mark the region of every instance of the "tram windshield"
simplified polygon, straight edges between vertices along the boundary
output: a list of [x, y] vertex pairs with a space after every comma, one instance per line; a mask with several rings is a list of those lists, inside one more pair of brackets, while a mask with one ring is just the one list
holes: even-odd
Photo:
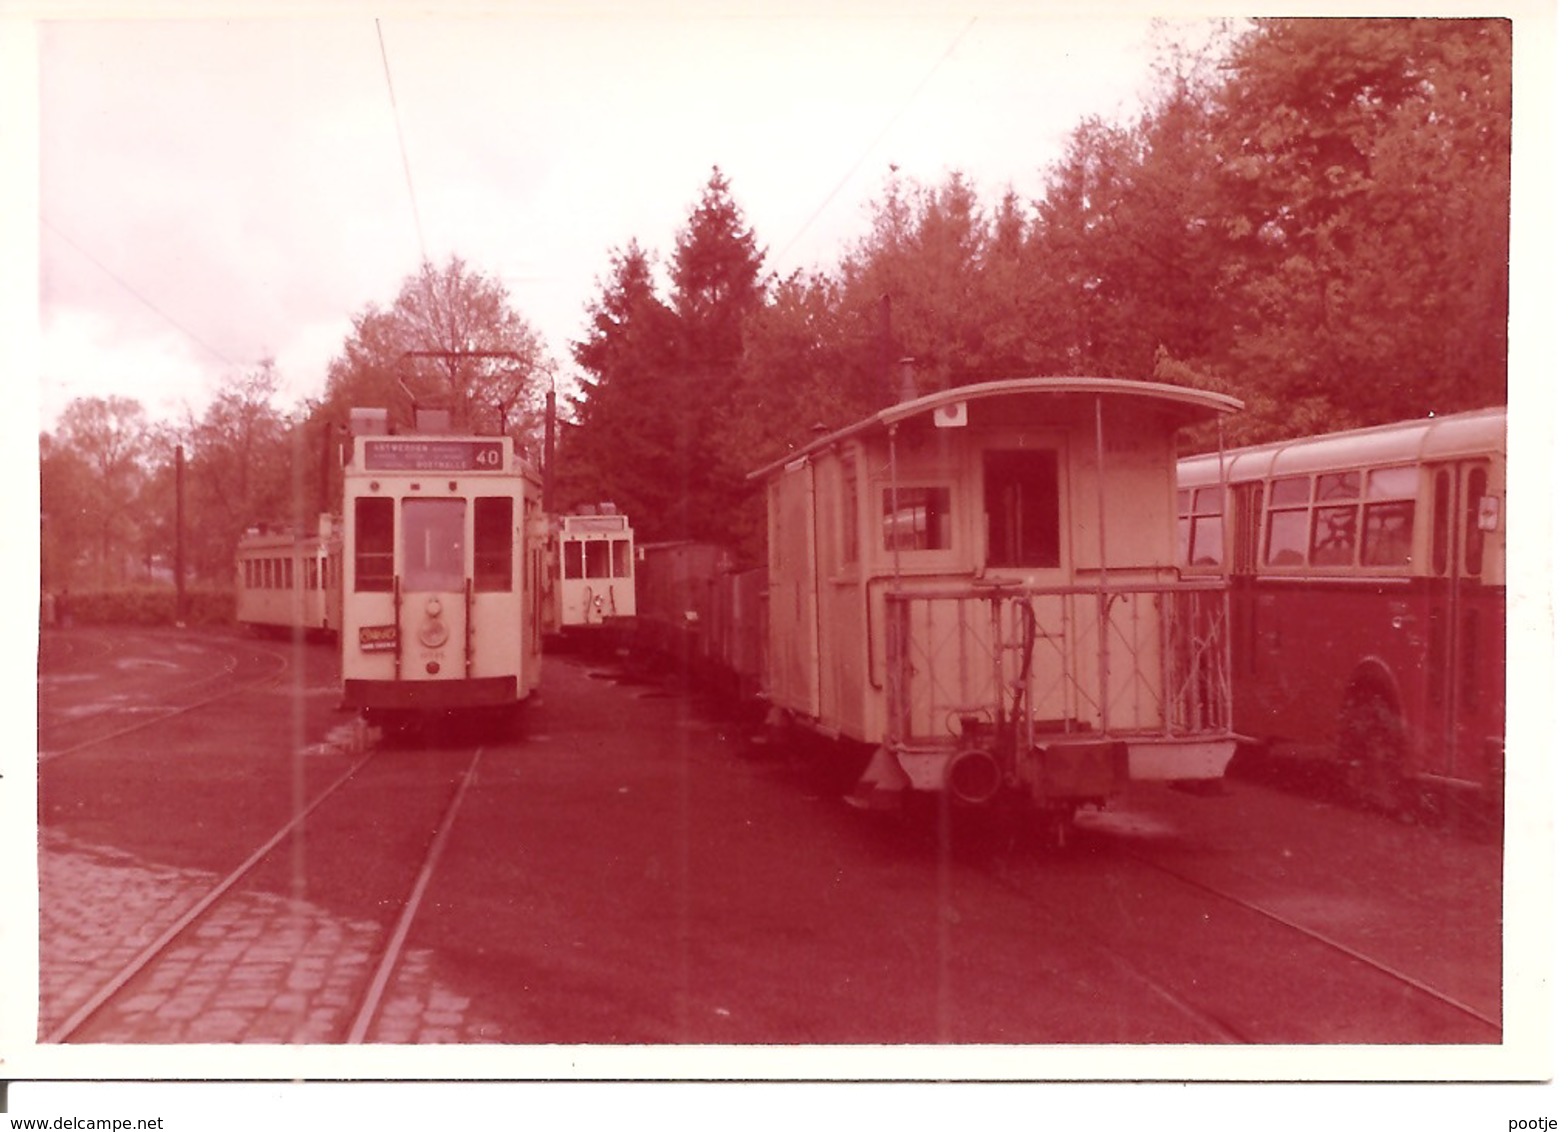
[[466, 501], [459, 499], [408, 499], [403, 501], [402, 514], [403, 583], [405, 590], [451, 592], [464, 590], [464, 522]]

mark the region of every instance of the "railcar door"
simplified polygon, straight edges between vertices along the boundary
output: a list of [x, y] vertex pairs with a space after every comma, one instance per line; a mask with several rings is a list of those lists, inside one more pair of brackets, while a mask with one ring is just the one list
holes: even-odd
[[406, 498], [401, 501], [400, 530], [401, 558], [397, 597], [401, 678], [407, 680], [464, 678], [472, 656], [471, 625], [472, 584], [468, 574], [465, 532], [469, 502], [466, 498]]
[[1431, 568], [1433, 576], [1429, 609], [1425, 747], [1415, 771], [1485, 785], [1496, 769], [1487, 765], [1491, 743], [1501, 737], [1503, 678], [1503, 603], [1500, 579], [1489, 585], [1489, 540], [1501, 539], [1500, 486], [1490, 482], [1494, 472], [1488, 460], [1473, 460], [1440, 465], [1432, 469]]

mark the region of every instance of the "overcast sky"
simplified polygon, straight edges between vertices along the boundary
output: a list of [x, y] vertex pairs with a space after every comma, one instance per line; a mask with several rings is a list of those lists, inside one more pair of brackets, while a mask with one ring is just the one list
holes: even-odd
[[1091, 114], [1122, 120], [1135, 113], [1153, 78], [1149, 19], [1051, 15], [1043, 5], [975, 10], [842, 4], [834, 10], [723, 6], [610, 9], [513, 5], [509, 15], [456, 19], [355, 19], [73, 21], [38, 25], [41, 415], [46, 429], [70, 399], [116, 393], [136, 397], [157, 418], [199, 412], [225, 379], [274, 356], [286, 385], [285, 405], [318, 392], [358, 310], [390, 302], [424, 255], [439, 263], [454, 253], [502, 282], [565, 369], [613, 250], [632, 241], [667, 256], [716, 164], [777, 272], [835, 264], [846, 243], [861, 235], [891, 167], [930, 184], [954, 169], [970, 176], [989, 204], [1009, 185], [1035, 196], [1071, 128]]

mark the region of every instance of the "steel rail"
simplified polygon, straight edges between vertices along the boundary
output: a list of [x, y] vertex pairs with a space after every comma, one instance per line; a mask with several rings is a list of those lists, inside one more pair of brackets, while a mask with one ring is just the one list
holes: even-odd
[[180, 935], [259, 864], [312, 813], [360, 771], [375, 756], [367, 754], [331, 784], [306, 808], [297, 814], [223, 879], [200, 898], [151, 942], [140, 951], [66, 1019], [44, 1038], [44, 1044], [64, 1043], [168, 947]]
[[[276, 685], [287, 671], [288, 665], [287, 659], [276, 654], [268, 653], [269, 658], [278, 662], [280, 667], [275, 671], [257, 679], [227, 689], [215, 695], [184, 705], [165, 709], [155, 716], [57, 750], [45, 750], [40, 746], [38, 761], [44, 763], [157, 725], [228, 698], [261, 688]], [[64, 722], [54, 726], [68, 726], [97, 719], [121, 709], [112, 708]], [[182, 690], [200, 686], [211, 681], [224, 679], [230, 673], [225, 673], [215, 677], [208, 677], [183, 686]]]
[[420, 871], [381, 957], [380, 961], [345, 1040], [347, 1044], [362, 1044], [365, 1039], [401, 957], [410, 930], [455, 822], [463, 797], [476, 776], [479, 762], [484, 750], [481, 746], [476, 750], [467, 770], [457, 787], [428, 850]]
[[1398, 970], [1363, 952], [1309, 927], [1291, 920], [1248, 899], [1226, 892], [1207, 883], [1185, 875], [1172, 868], [1120, 846], [1117, 851], [1127, 858], [1173, 878], [1191, 887], [1242, 908], [1290, 930], [1301, 934], [1401, 984], [1417, 991], [1501, 1033], [1503, 1029], [1501, 1021], [1415, 977]]

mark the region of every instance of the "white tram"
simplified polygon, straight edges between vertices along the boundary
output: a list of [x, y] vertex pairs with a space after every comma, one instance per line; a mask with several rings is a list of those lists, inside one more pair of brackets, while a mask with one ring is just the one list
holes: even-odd
[[344, 509], [342, 673], [345, 705], [372, 713], [504, 707], [525, 701], [538, 687], [541, 669], [543, 552], [545, 529], [538, 474], [516, 452], [509, 436], [450, 435], [436, 430], [393, 436], [385, 434], [384, 419], [360, 412], [355, 417], [352, 453], [344, 469]]
[[942, 792], [971, 805], [1012, 797], [1028, 800], [1064, 822], [1081, 804], [1101, 802], [1135, 779], [1202, 780], [1221, 777], [1233, 753], [1226, 590], [1222, 579], [1182, 579], [1175, 546], [1176, 432], [1241, 407], [1231, 397], [1156, 383], [1092, 378], [1029, 378], [965, 386], [901, 402], [752, 474], [767, 484], [769, 518], [767, 695], [777, 720], [875, 749], [857, 792], [868, 801], [906, 790]]
[[241, 540], [236, 553], [236, 622], [261, 631], [300, 631], [311, 634], [332, 635], [338, 631], [342, 615], [340, 579], [342, 535], [331, 515], [320, 515], [316, 531], [307, 534], [292, 528], [257, 527], [249, 530]]
[[636, 616], [636, 573], [634, 533], [627, 516], [616, 512], [612, 504], [603, 504], [595, 508], [557, 517], [554, 589], [555, 615], [553, 630], [568, 638], [590, 636], [595, 630], [629, 628]]

